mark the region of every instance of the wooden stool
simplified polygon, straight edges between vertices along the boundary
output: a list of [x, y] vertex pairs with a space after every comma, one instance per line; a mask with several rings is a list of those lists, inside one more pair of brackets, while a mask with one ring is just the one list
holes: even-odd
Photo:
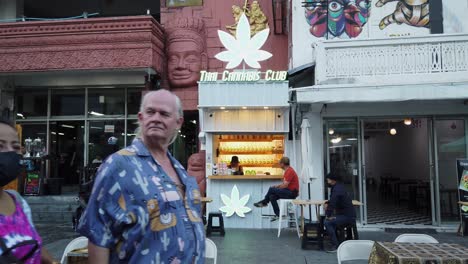
[[[221, 236], [224, 236], [225, 235], [224, 224], [222, 213], [218, 213], [212, 212], [213, 213], [209, 213], [208, 219], [208, 223], [206, 231], [206, 235], [209, 236], [210, 236], [212, 232], [219, 232]], [[218, 218], [219, 222], [219, 226], [213, 226], [213, 221], [212, 221], [214, 217]]]
[[313, 223], [308, 223], [304, 225], [304, 231], [302, 236], [301, 247], [302, 249], [306, 249], [308, 244], [309, 245], [313, 243], [317, 243], [318, 246], [320, 250], [324, 250], [323, 237], [324, 233], [323, 230], [323, 226], [320, 222], [317, 222]]
[[341, 225], [338, 225], [336, 228], [337, 237], [339, 242], [340, 243], [346, 240], [359, 240], [359, 237], [357, 229], [356, 221], [352, 222], [354, 223], [349, 223]]

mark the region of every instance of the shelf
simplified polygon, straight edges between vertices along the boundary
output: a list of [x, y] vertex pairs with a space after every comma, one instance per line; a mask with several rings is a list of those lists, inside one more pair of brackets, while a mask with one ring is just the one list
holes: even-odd
[[211, 175], [207, 177], [209, 178], [207, 179], [218, 180], [279, 180], [283, 179], [283, 175]]
[[240, 166], [243, 167], [261, 167], [276, 168], [280, 168], [279, 164], [270, 164], [272, 163], [268, 164], [246, 164], [240, 163]]
[[280, 154], [284, 154], [284, 151], [282, 150], [276, 150], [272, 151], [253, 151], [249, 152], [231, 151], [221, 151], [220, 150], [219, 155], [265, 155]]

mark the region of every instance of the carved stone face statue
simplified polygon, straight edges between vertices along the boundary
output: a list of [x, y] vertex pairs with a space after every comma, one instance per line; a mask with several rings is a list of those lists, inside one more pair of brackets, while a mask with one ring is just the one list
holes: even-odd
[[207, 56], [205, 51], [204, 30], [203, 21], [195, 18], [180, 18], [167, 28], [168, 34], [166, 45], [168, 78], [171, 88], [186, 88], [196, 86], [200, 76], [200, 71], [207, 68]]
[[201, 49], [195, 42], [188, 40], [175, 41], [169, 44], [168, 49], [168, 76], [171, 87], [179, 88], [195, 86], [200, 77], [200, 72], [207, 60], [202, 57], [206, 56]]
[[205, 168], [205, 151], [201, 151], [198, 153], [193, 154], [189, 157], [188, 162], [188, 167], [187, 171], [189, 175], [195, 177], [197, 181], [200, 191], [200, 192], [204, 197], [206, 190]]

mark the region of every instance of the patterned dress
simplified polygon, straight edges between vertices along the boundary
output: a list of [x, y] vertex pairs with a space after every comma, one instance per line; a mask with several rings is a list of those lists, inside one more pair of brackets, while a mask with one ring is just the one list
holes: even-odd
[[[13, 192], [8, 191], [7, 194], [11, 196], [14, 200], [16, 209], [14, 213], [10, 216], [0, 215], [0, 238], [4, 243], [8, 249], [13, 248], [12, 252], [17, 259], [21, 259], [35, 248], [31, 245], [18, 246], [21, 242], [30, 241], [35, 241], [38, 246], [32, 255], [23, 263], [28, 264], [41, 264], [41, 251], [42, 241], [25, 211], [29, 210], [28, 206], [23, 210], [25, 203], [23, 200], [19, 201], [20, 197], [19, 195], [14, 195]], [[4, 253], [0, 248], [0, 256]]]
[[134, 140], [132, 145], [110, 156], [99, 169], [88, 206], [80, 221], [78, 231], [96, 245], [110, 249], [110, 263], [133, 263], [166, 264], [190, 263], [201, 264], [205, 262], [204, 258], [205, 244], [204, 227], [200, 216], [201, 208], [201, 198], [195, 178], [188, 175], [180, 163], [167, 153], [182, 183], [185, 187], [185, 200], [181, 196], [176, 185], [164, 171], [158, 161], [153, 158], [141, 140]]

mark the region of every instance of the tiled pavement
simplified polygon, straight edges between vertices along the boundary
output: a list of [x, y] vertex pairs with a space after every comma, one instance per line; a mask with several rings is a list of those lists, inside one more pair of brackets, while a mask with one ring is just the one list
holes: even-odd
[[[321, 263], [326, 264], [337, 263], [336, 254], [332, 254], [316, 250], [312, 245], [308, 251], [300, 249], [300, 242], [296, 234], [293, 230], [283, 230], [280, 238], [277, 238], [277, 230], [259, 230], [237, 229], [227, 229], [225, 237], [213, 236], [211, 238], [216, 244], [218, 248], [218, 264], [248, 264], [277, 263], [282, 264], [309, 263]], [[71, 225], [54, 226], [38, 225], [38, 229], [43, 238], [46, 248], [57, 258], [59, 259], [65, 247], [70, 240], [77, 236], [71, 229]], [[365, 239], [381, 241], [392, 241], [400, 234], [394, 233], [362, 231], [360, 233], [361, 239]], [[450, 243], [456, 243], [468, 247], [468, 238], [459, 237], [453, 233], [430, 234], [441, 242]]]

